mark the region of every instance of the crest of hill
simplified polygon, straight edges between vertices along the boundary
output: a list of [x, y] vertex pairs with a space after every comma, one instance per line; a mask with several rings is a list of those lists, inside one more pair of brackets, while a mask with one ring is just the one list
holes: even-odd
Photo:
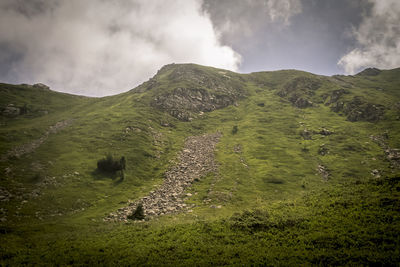
[[246, 96], [245, 84], [246, 80], [242, 75], [226, 70], [192, 64], [170, 64], [161, 68], [153, 78], [131, 91], [137, 93], [147, 93], [150, 98], [149, 101], [151, 106], [163, 111], [182, 121], [190, 121], [196, 115], [226, 107], [233, 104]]

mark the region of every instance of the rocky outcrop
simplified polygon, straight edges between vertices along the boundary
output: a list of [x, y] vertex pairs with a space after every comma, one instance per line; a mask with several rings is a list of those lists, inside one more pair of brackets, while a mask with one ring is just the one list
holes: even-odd
[[326, 166], [325, 166], [321, 164], [319, 164], [316, 169], [319, 174], [326, 182], [329, 178], [330, 174]]
[[195, 136], [187, 138], [183, 150], [179, 156], [179, 163], [168, 170], [165, 174], [165, 179], [162, 185], [157, 189], [150, 192], [148, 196], [134, 202], [130, 202], [128, 206], [121, 208], [116, 212], [112, 213], [103, 220], [108, 221], [128, 221], [127, 217], [134, 212], [137, 206], [141, 203], [144, 210], [144, 214], [146, 218], [167, 214], [189, 209], [192, 207], [185, 204], [185, 198], [190, 197], [191, 193], [185, 193], [186, 189], [191, 186], [193, 182], [210, 172], [216, 171], [217, 166], [214, 160], [214, 153], [215, 147], [221, 137], [221, 133], [209, 134], [199, 136]]
[[312, 138], [313, 132], [306, 129], [304, 129], [304, 130], [300, 132], [300, 134], [303, 138], [305, 140], [311, 140]]
[[383, 150], [385, 154], [386, 159], [390, 162], [391, 166], [398, 169], [400, 168], [400, 149], [390, 147], [388, 143], [389, 136], [387, 132], [385, 134], [379, 135], [373, 136], [375, 135], [371, 135], [370, 138], [372, 140], [380, 146]]
[[172, 116], [183, 121], [189, 121], [198, 115], [235, 104], [246, 95], [244, 88], [244, 79], [239, 75], [232, 72], [226, 71], [190, 64], [170, 64], [161, 68], [154, 77], [133, 90], [133, 92], [141, 92], [150, 91], [153, 97], [150, 103], [153, 107], [168, 113]]
[[342, 96], [349, 93], [347, 90], [343, 89], [332, 91], [332, 93], [324, 98], [328, 99], [325, 103], [325, 105], [330, 105], [330, 109], [336, 113], [341, 112], [345, 115], [349, 121], [353, 122], [360, 121], [364, 121], [375, 122], [381, 119], [385, 111], [385, 107], [382, 105], [368, 102], [364, 97], [359, 96], [355, 96], [350, 100], [343, 100]]
[[218, 109], [223, 108], [236, 103], [237, 96], [233, 95], [220, 95], [201, 88], [178, 88], [169, 93], [155, 97], [152, 105], [168, 113], [172, 116], [183, 121], [190, 121], [194, 116], [200, 112], [209, 112]]
[[305, 140], [312, 140], [312, 136], [315, 134], [321, 135], [324, 136], [328, 136], [334, 133], [334, 132], [329, 130], [325, 128], [320, 129], [322, 130], [317, 131], [305, 129], [300, 132], [301, 137]]
[[309, 98], [314, 95], [316, 90], [321, 86], [321, 82], [318, 79], [302, 76], [293, 79], [286, 83], [281, 90], [279, 90], [277, 94], [281, 97], [286, 98], [296, 107], [301, 108], [305, 108], [313, 106], [313, 102]]
[[384, 113], [385, 109], [382, 105], [370, 103], [364, 100], [364, 98], [359, 96], [355, 96], [351, 101], [346, 103], [343, 108], [343, 111], [346, 115], [348, 120], [353, 122], [358, 121], [364, 121], [375, 122], [379, 120]]
[[325, 101], [327, 98], [327, 101], [325, 103], [327, 106], [338, 102], [341, 97], [345, 94], [349, 94], [349, 91], [345, 89], [338, 89], [333, 91], [329, 94], [325, 95]]
[[13, 104], [8, 104], [1, 112], [2, 115], [9, 118], [17, 117], [21, 113], [21, 109]]
[[50, 90], [50, 87], [42, 83], [35, 83], [37, 84], [33, 84], [32, 87], [44, 90]]

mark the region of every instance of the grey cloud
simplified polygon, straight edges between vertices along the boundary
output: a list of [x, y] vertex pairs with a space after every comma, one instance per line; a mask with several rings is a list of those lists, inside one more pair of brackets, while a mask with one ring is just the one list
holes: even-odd
[[341, 58], [337, 63], [345, 69], [346, 73], [353, 74], [362, 68], [369, 67], [376, 67], [385, 69], [399, 67], [400, 63], [400, 2], [397, 0], [370, 0], [372, 7], [371, 11], [367, 13], [359, 27], [353, 29], [352, 34], [357, 42], [357, 46]]
[[289, 25], [291, 17], [301, 12], [302, 9], [301, 0], [222, 0], [218, 1], [208, 0], [203, 1], [203, 9], [210, 14], [214, 26], [221, 35], [224, 41], [230, 42], [244, 37], [249, 38], [261, 28], [271, 25], [284, 27]]
[[24, 82], [29, 83], [42, 82], [50, 85], [53, 89], [80, 94], [98, 96], [115, 94], [132, 88], [151, 76], [163, 65], [174, 62], [191, 62], [234, 70], [238, 68], [241, 58], [231, 47], [221, 44], [207, 13], [202, 12], [200, 0], [158, 1], [154, 0], [144, 1], [113, 1], [91, 0], [84, 1], [74, 0], [69, 1], [43, 0], [26, 1], [4, 0], [0, 2], [0, 47], [5, 49], [0, 49], [0, 79], [4, 82]]

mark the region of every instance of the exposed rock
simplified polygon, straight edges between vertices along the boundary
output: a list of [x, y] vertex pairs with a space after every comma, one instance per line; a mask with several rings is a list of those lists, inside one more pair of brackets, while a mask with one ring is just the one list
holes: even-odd
[[[204, 112], [208, 112], [231, 105], [236, 105], [238, 100], [242, 99], [245, 95], [244, 82], [243, 78], [239, 75], [232, 72], [224, 71], [217, 72], [194, 64], [170, 64], [162, 67], [153, 78], [133, 90], [136, 92], [153, 91], [153, 98], [151, 105], [156, 108], [168, 113], [172, 116], [183, 121], [189, 121], [198, 116]], [[179, 83], [181, 87], [175, 87]]]
[[380, 178], [381, 176], [380, 171], [376, 169], [375, 169], [371, 171], [371, 175], [372, 175], [376, 178]]
[[201, 88], [178, 88], [169, 93], [157, 96], [153, 101], [152, 105], [168, 113], [172, 116], [183, 121], [189, 121], [196, 114], [200, 112], [208, 112], [228, 106], [234, 104], [238, 97], [234, 95], [220, 95]]
[[302, 97], [299, 97], [295, 96], [294, 98], [290, 98], [291, 101], [294, 105], [295, 106], [299, 108], [305, 108], [313, 106], [313, 103], [309, 100]]
[[325, 146], [325, 144], [323, 144], [319, 146], [318, 153], [319, 155], [323, 156], [329, 153], [328, 147], [327, 149]]
[[216, 133], [199, 136], [190, 137], [186, 140], [184, 148], [179, 156], [179, 163], [170, 168], [165, 174], [165, 179], [163, 184], [157, 189], [148, 193], [150, 194], [135, 202], [131, 202], [128, 206], [121, 208], [116, 212], [112, 213], [103, 220], [108, 221], [126, 221], [128, 216], [134, 211], [140, 202], [143, 206], [145, 217], [157, 216], [181, 211], [189, 209], [193, 207], [184, 203], [184, 198], [193, 196], [190, 192], [185, 194], [185, 190], [190, 187], [193, 182], [210, 172], [216, 171], [217, 166], [214, 160], [214, 152], [215, 146], [219, 140], [221, 133]]
[[340, 89], [332, 91], [327, 102], [326, 101], [325, 105], [329, 105], [338, 102], [342, 95], [350, 93], [348, 92], [350, 91], [343, 89]]
[[336, 102], [331, 105], [331, 110], [335, 112], [342, 112], [346, 115], [348, 120], [353, 122], [358, 121], [364, 121], [375, 122], [379, 120], [383, 115], [385, 111], [385, 107], [381, 105], [367, 102], [364, 98], [359, 96], [355, 96], [351, 101], [346, 102], [340, 101]]
[[384, 134], [376, 136], [372, 135], [371, 134], [370, 139], [377, 143], [383, 150], [385, 154], [386, 158], [391, 164], [392, 167], [396, 168], [400, 168], [400, 149], [392, 148], [389, 146], [387, 141], [389, 138], [387, 131]]
[[32, 87], [41, 89], [46, 90], [50, 90], [50, 87], [42, 83], [37, 83], [32, 86]]
[[126, 126], [125, 131], [125, 133], [128, 133], [132, 131], [139, 133], [142, 131], [141, 129], [133, 126]]
[[333, 103], [330, 108], [333, 112], [337, 112], [336, 113], [341, 111], [342, 110], [343, 110], [345, 103], [343, 101], [339, 101], [334, 103]]
[[303, 138], [305, 140], [311, 140], [312, 138], [313, 133], [310, 131], [306, 129], [304, 129], [300, 134]]
[[327, 169], [324, 165], [319, 164], [317, 167], [317, 172], [321, 175], [324, 180], [328, 180], [328, 179], [330, 175], [329, 171]]
[[279, 96], [287, 98], [293, 105], [299, 108], [305, 108], [313, 106], [313, 102], [309, 98], [314, 95], [316, 90], [321, 86], [321, 82], [315, 78], [300, 76], [302, 77], [297, 77], [291, 80], [285, 84], [281, 90], [277, 93]]
[[4, 188], [0, 187], [0, 202], [6, 202], [10, 201], [10, 199], [14, 196], [11, 193]]
[[392, 164], [394, 167], [399, 168], [400, 166], [400, 149], [395, 149], [388, 147], [385, 150], [385, 154], [387, 158]]
[[238, 145], [235, 145], [233, 149], [235, 153], [241, 153], [242, 151], [242, 146], [240, 144], [236, 144]]
[[20, 115], [21, 110], [19, 109], [21, 108], [17, 107], [13, 104], [9, 104], [2, 110], [1, 114], [6, 117], [12, 118], [17, 116]]
[[383, 114], [384, 112], [384, 107], [381, 105], [369, 103], [365, 101], [362, 97], [358, 96], [354, 97], [352, 101], [348, 102], [345, 106], [343, 110], [346, 115], [348, 120], [353, 122], [356, 121], [366, 121], [373, 122], [378, 121]]
[[326, 136], [333, 134], [334, 132], [329, 130], [325, 128], [322, 128], [318, 133], [318, 134]]

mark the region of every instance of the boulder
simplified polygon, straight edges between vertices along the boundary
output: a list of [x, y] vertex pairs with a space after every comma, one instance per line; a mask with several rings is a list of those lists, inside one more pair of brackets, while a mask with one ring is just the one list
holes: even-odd
[[50, 90], [50, 87], [42, 83], [37, 83], [32, 86], [32, 87], [45, 90]]
[[331, 131], [325, 128], [322, 128], [318, 133], [318, 134], [326, 136], [333, 134], [333, 131]]
[[312, 135], [313, 135], [311, 131], [309, 131], [306, 129], [304, 129], [300, 134], [303, 138], [305, 140], [310, 140], [312, 139]]
[[15, 117], [19, 115], [20, 115], [21, 111], [19, 107], [17, 107], [13, 104], [9, 104], [2, 110], [1, 114], [6, 117], [11, 117], [9, 118]]

